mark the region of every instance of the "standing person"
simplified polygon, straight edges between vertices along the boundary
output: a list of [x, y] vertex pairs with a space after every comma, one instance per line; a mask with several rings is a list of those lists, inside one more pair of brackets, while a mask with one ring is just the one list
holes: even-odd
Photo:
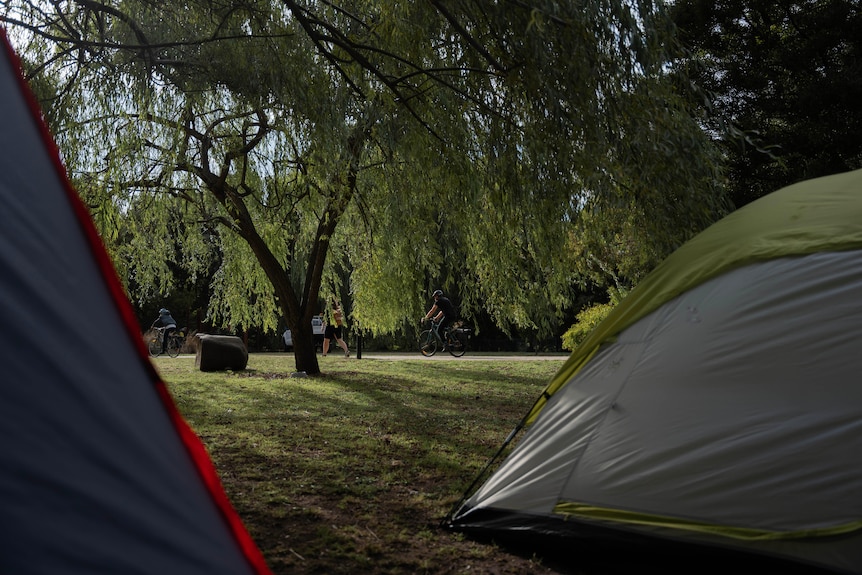
[[159, 311], [159, 316], [152, 324], [151, 329], [157, 327], [164, 327], [161, 352], [165, 353], [167, 346], [168, 336], [175, 331], [177, 327], [177, 323], [166, 308], [161, 308]]
[[327, 355], [331, 339], [335, 339], [337, 344], [344, 350], [345, 357], [351, 356], [346, 342], [342, 339], [343, 335], [343, 315], [340, 306], [336, 300], [333, 300], [332, 307], [333, 305], [332, 315], [335, 325], [327, 324], [325, 331], [323, 345], [323, 357]]
[[437, 329], [438, 334], [442, 337], [445, 332], [444, 328], [457, 318], [455, 307], [448, 298], [444, 296], [442, 290], [438, 289], [432, 293], [435, 302], [430, 310], [424, 315], [424, 320], [431, 318], [439, 322]]

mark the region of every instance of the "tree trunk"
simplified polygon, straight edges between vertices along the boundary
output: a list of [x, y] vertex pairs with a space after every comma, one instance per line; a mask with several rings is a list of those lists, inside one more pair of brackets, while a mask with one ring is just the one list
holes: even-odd
[[313, 330], [310, 323], [306, 326], [298, 327], [295, 331], [291, 330], [292, 334], [296, 368], [297, 372], [304, 372], [309, 375], [315, 375], [320, 373], [316, 351], [316, 343], [314, 340]]

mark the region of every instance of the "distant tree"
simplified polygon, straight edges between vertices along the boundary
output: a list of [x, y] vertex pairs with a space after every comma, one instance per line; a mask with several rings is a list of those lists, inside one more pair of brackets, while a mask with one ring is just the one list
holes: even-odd
[[682, 0], [671, 3], [671, 13], [681, 32], [682, 41], [693, 51], [689, 74], [705, 90], [709, 128], [714, 137], [722, 142], [729, 168], [728, 176], [732, 199], [738, 207], [776, 189], [801, 180], [862, 167], [862, 33], [862, 5], [856, 0], [735, 0], [719, 2], [703, 0]]
[[[351, 319], [373, 333], [386, 333], [421, 315], [431, 287], [457, 292], [465, 314], [482, 307], [499, 323], [551, 332], [579, 281], [634, 280], [663, 255], [716, 217], [722, 208], [713, 151], [665, 69], [676, 56], [671, 25], [659, 6], [618, 2], [565, 6], [555, 2], [434, 2], [357, 1], [336, 3], [268, 0], [163, 2], [72, 0], [62, 3], [10, 0], [2, 8], [67, 163], [121, 269], [141, 294], [170, 290], [173, 264], [199, 274], [217, 264], [210, 306], [212, 319], [232, 326], [274, 328], [281, 313], [294, 333], [297, 370], [318, 373], [310, 322], [323, 297], [341, 291], [346, 276], [353, 301]], [[621, 241], [609, 249], [601, 229], [612, 229]]]

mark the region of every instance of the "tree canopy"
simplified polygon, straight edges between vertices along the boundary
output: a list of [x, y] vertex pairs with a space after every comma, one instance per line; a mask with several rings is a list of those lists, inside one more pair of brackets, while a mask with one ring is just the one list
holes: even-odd
[[862, 81], [862, 33], [862, 8], [857, 0], [733, 0], [729, 1], [681, 0], [672, 4], [672, 14], [681, 31], [682, 40], [692, 49], [689, 74], [705, 92], [708, 128], [726, 152], [731, 197], [737, 207], [793, 182], [862, 167]]
[[317, 373], [309, 323], [324, 299], [347, 288], [352, 299], [351, 321], [374, 334], [396, 330], [423, 313], [431, 288], [441, 287], [460, 300], [465, 316], [483, 308], [504, 328], [515, 326], [550, 333], [580, 284], [631, 283], [724, 210], [712, 145], [690, 113], [690, 104], [666, 68], [677, 58], [672, 25], [661, 5], [648, 2], [404, 2], [387, 1], [193, 0], [179, 4], [145, 0], [44, 2], [9, 0], [2, 12], [75, 182], [92, 211], [133, 298], [170, 291], [174, 267], [183, 267], [194, 278], [216, 267], [209, 313], [225, 326], [273, 328], [282, 314], [294, 333], [298, 370]]

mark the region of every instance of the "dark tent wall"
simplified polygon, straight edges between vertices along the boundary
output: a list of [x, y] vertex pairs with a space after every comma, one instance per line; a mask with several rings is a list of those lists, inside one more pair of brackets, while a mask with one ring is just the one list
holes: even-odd
[[5, 36], [0, 34], [0, 263], [0, 314], [6, 326], [0, 333], [3, 368], [0, 399], [0, 573], [41, 573], [85, 574], [100, 573], [266, 574], [269, 569], [226, 497], [203, 446], [178, 413], [165, 387], [147, 358], [135, 318], [85, 209], [70, 186], [56, 151]]

